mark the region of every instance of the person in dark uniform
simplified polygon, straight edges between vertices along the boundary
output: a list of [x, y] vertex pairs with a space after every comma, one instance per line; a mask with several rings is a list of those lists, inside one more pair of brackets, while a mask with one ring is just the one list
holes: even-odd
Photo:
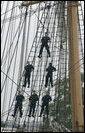
[[56, 71], [56, 68], [52, 66], [52, 63], [49, 63], [49, 66], [46, 70], [47, 72], [45, 84], [45, 87], [47, 87], [48, 83], [49, 78], [50, 79], [51, 87], [53, 87], [53, 72]]
[[44, 46], [45, 47], [50, 58], [50, 53], [48, 43], [51, 39], [49, 38], [47, 33], [46, 31], [44, 38], [43, 36], [41, 40], [42, 44], [40, 49], [39, 56], [37, 57], [41, 58], [43, 50]]
[[46, 111], [47, 117], [48, 119], [49, 111], [49, 102], [53, 100], [52, 99], [50, 95], [49, 96], [49, 91], [46, 91], [46, 95], [42, 97], [42, 105], [40, 115], [39, 117], [42, 117], [42, 113], [43, 113], [45, 107], [46, 107]]
[[35, 90], [33, 90], [33, 94], [31, 95], [29, 99], [30, 103], [30, 108], [29, 115], [27, 116], [31, 117], [31, 113], [32, 113], [32, 117], [34, 117], [35, 110], [36, 104], [36, 103], [39, 99], [38, 95], [35, 93]]
[[29, 61], [28, 61], [26, 66], [25, 67], [25, 76], [24, 83], [23, 87], [26, 87], [27, 79], [28, 81], [28, 89], [30, 85], [30, 78], [32, 70], [34, 70], [34, 67], [31, 65]]
[[19, 109], [20, 113], [20, 117], [22, 117], [22, 102], [23, 102], [25, 98], [24, 97], [19, 90], [17, 97], [16, 95], [16, 102], [14, 112], [15, 113], [11, 115], [13, 116], [14, 118], [18, 109]]

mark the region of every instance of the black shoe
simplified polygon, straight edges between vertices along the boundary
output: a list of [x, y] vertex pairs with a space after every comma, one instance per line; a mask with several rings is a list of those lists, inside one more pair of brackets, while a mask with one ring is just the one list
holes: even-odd
[[28, 89], [29, 87], [31, 85], [28, 85]]
[[39, 55], [38, 58], [39, 58], [43, 57]]
[[31, 117], [31, 115], [27, 115], [30, 117]]
[[47, 117], [48, 119], [48, 114]]
[[31, 116], [34, 117], [34, 115]]
[[14, 117], [15, 117], [13, 114], [11, 115]]
[[19, 116], [22, 118], [22, 115]]
[[47, 88], [47, 85], [44, 86]]
[[47, 55], [47, 57], [50, 57], [50, 55]]
[[26, 85], [23, 85], [23, 87], [26, 87]]

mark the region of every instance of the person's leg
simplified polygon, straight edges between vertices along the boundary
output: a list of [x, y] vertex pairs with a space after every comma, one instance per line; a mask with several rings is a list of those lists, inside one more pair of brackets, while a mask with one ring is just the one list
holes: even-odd
[[54, 76], [50, 75], [50, 79], [51, 87], [53, 87], [53, 77]]
[[40, 114], [40, 118], [41, 117], [44, 110], [45, 105], [43, 103], [42, 105]]
[[41, 57], [42, 55], [43, 50], [44, 46], [45, 45], [41, 45], [40, 52], [39, 51], [39, 56], [37, 57]]
[[27, 74], [25, 74], [24, 85], [22, 86], [26, 87], [26, 86]]
[[28, 89], [30, 85], [30, 73], [28, 76]]
[[15, 106], [14, 113], [13, 117], [14, 116], [15, 117], [18, 107], [17, 103]]
[[19, 105], [20, 117], [22, 117], [22, 105]]
[[33, 112], [32, 116], [34, 117], [35, 109], [36, 105], [33, 105]]
[[29, 118], [31, 116], [32, 108], [33, 108], [31, 104], [30, 107], [29, 116], [28, 114]]
[[50, 53], [48, 44], [46, 45], [45, 46], [45, 47], [50, 58]]
[[46, 108], [46, 112], [48, 118], [49, 112], [49, 105], [47, 103]]
[[49, 76], [47, 74], [46, 76], [45, 87], [47, 87], [48, 83]]

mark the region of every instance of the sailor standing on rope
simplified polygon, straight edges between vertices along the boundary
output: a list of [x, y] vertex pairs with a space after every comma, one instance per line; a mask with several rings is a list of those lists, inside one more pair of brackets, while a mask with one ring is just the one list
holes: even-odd
[[43, 100], [42, 105], [40, 115], [39, 117], [42, 117], [42, 113], [43, 113], [45, 107], [46, 107], [46, 111], [47, 117], [48, 119], [49, 111], [49, 103], [52, 99], [50, 95], [49, 96], [49, 91], [46, 91], [45, 97], [44, 95], [42, 98], [42, 102]]
[[29, 99], [30, 103], [30, 108], [29, 115], [27, 116], [31, 117], [31, 113], [32, 113], [32, 117], [34, 117], [35, 110], [36, 104], [36, 103], [39, 99], [38, 95], [36, 93], [34, 89], [33, 92]]
[[48, 43], [51, 39], [50, 40], [50, 36], [49, 38], [47, 33], [46, 31], [44, 38], [43, 36], [41, 40], [42, 44], [40, 49], [39, 56], [37, 57], [41, 58], [42, 56], [43, 48], [45, 47], [50, 58], [50, 53]]
[[16, 102], [14, 112], [15, 113], [11, 115], [14, 117], [15, 117], [18, 107], [20, 112], [20, 116], [21, 118], [23, 113], [22, 112], [22, 102], [23, 102], [25, 98], [24, 97], [21, 93], [22, 92], [18, 91], [18, 95], [16, 97]]
[[34, 67], [29, 63], [31, 62], [27, 61], [27, 65], [25, 67], [25, 78], [23, 87], [26, 87], [27, 79], [28, 81], [28, 89], [30, 85], [30, 79], [32, 70], [34, 70]]
[[56, 68], [52, 66], [52, 63], [49, 63], [49, 66], [46, 70], [47, 72], [45, 84], [45, 87], [47, 87], [48, 83], [49, 78], [50, 79], [51, 87], [53, 87], [53, 72], [56, 71]]

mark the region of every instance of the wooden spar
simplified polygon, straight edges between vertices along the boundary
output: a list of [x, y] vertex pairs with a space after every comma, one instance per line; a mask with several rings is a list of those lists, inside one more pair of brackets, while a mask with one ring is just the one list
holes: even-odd
[[71, 100], [72, 116], [72, 126], [73, 132], [84, 132], [84, 127], [83, 114], [82, 97], [82, 96], [81, 79], [79, 59], [79, 49], [78, 32], [78, 20], [77, 11], [78, 1], [67, 1], [67, 15], [68, 19], [67, 17], [68, 23], [68, 35], [69, 51], [69, 58], [70, 74], [70, 79], [71, 95]]
[[29, 2], [25, 1], [23, 2], [22, 2], [21, 6], [27, 6], [37, 4], [45, 1], [27, 1]]

